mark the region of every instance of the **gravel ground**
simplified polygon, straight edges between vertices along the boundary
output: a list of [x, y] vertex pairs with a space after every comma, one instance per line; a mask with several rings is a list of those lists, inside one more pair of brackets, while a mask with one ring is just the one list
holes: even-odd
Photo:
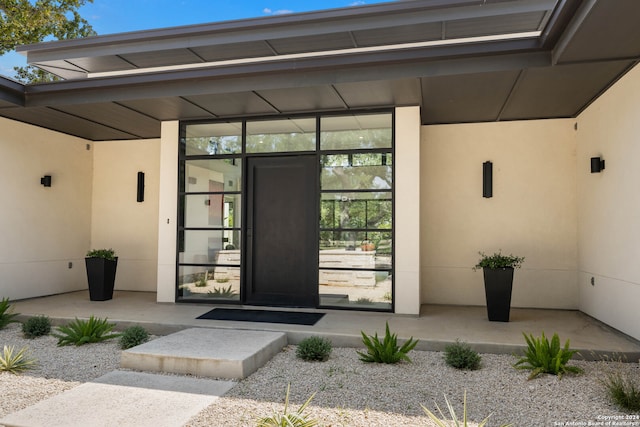
[[[609, 401], [599, 380], [606, 377], [607, 372], [619, 371], [636, 380], [640, 379], [639, 363], [571, 362], [585, 370], [583, 375], [565, 377], [561, 380], [547, 374], [527, 382], [528, 372], [513, 369], [514, 356], [483, 354], [482, 368], [477, 371], [458, 371], [444, 364], [442, 353], [413, 351], [409, 354], [414, 362], [395, 365], [366, 364], [359, 361], [354, 349], [336, 348], [327, 362], [304, 362], [295, 357], [295, 347], [288, 346], [259, 371], [241, 382], [229, 393], [191, 419], [187, 427], [220, 426], [255, 426], [256, 420], [282, 410], [287, 384], [291, 383], [290, 408], [294, 410], [316, 392], [307, 412], [324, 426], [370, 427], [375, 426], [432, 426], [421, 409], [422, 404], [435, 411], [435, 403], [445, 410], [444, 394], [448, 397], [460, 416], [462, 412], [462, 398], [466, 389], [469, 419], [478, 422], [492, 413], [488, 427], [512, 422], [515, 426], [530, 427], [582, 425], [619, 425], [640, 426], [640, 420], [619, 411]], [[40, 360], [40, 367], [18, 376], [0, 372], [0, 417], [119, 368], [120, 352], [116, 341], [77, 347], [57, 347], [55, 338], [49, 336], [27, 341], [21, 337], [20, 326], [13, 324], [0, 331], [0, 345], [28, 346], [33, 356]], [[608, 420], [615, 420], [620, 424], [607, 424]]]

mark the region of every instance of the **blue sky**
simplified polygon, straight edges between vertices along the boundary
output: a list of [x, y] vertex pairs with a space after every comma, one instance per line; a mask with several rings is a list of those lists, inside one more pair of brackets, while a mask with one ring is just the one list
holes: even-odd
[[[92, 25], [99, 35], [167, 27], [268, 16], [280, 14], [346, 7], [365, 4], [383, 3], [389, 0], [227, 0], [96, 0], [80, 9], [80, 13]], [[0, 75], [14, 76], [13, 66], [27, 65], [23, 56], [12, 52], [0, 57]]]

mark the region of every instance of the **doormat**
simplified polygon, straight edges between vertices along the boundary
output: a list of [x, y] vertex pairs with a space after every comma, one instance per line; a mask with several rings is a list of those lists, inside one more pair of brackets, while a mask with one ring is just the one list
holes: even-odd
[[199, 319], [222, 320], [274, 323], [305, 325], [309, 326], [313, 325], [324, 316], [324, 313], [293, 312], [283, 311], [259, 310], [230, 309], [226, 308], [215, 308], [210, 311], [196, 318]]

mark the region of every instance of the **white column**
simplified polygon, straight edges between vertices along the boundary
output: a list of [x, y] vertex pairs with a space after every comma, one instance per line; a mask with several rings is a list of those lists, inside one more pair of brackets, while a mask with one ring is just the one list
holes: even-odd
[[399, 314], [407, 314], [418, 315], [420, 311], [421, 300], [420, 289], [420, 139], [420, 106], [396, 108], [395, 115], [395, 247], [395, 312]]
[[179, 121], [170, 121], [161, 123], [160, 175], [159, 188], [158, 250], [157, 283], [157, 302], [175, 302], [176, 253], [177, 231], [178, 151]]

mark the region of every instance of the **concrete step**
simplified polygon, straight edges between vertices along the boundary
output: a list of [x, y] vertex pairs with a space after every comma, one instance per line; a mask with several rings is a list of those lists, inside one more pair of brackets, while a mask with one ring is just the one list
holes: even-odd
[[124, 351], [121, 358], [121, 367], [140, 371], [184, 374], [215, 378], [234, 379], [244, 379], [261, 367], [283, 348], [287, 343], [286, 333], [280, 332], [200, 328], [190, 328], [165, 336]]
[[162, 375], [128, 371], [114, 371], [91, 382], [86, 383], [0, 419], [0, 424], [9, 427], [135, 427], [181, 427], [192, 417], [217, 400], [234, 386], [236, 382], [169, 375]]

